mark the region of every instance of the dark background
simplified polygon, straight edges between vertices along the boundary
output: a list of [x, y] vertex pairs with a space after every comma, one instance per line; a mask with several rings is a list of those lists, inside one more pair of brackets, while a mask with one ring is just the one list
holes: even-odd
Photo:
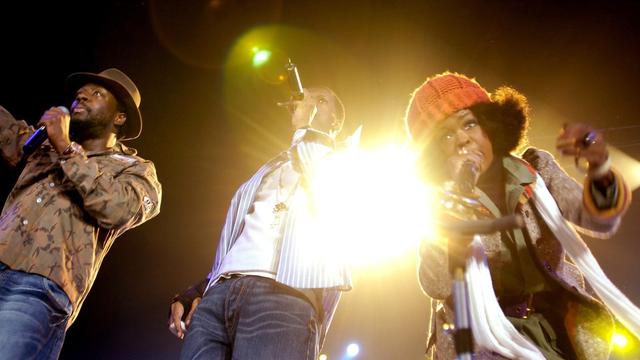
[[[112, 66], [123, 70], [136, 82], [142, 94], [143, 137], [130, 143], [144, 157], [155, 162], [164, 191], [161, 215], [118, 239], [105, 262], [76, 323], [69, 330], [61, 359], [177, 359], [180, 344], [166, 329], [167, 305], [175, 292], [203, 278], [210, 268], [227, 205], [236, 187], [289, 142], [289, 115], [272, 104], [287, 97], [286, 86], [275, 83], [271, 68], [252, 69], [247, 44], [273, 49], [272, 67], [290, 57], [298, 64], [304, 85], [329, 85], [344, 99], [350, 130], [363, 123], [363, 145], [367, 147], [402, 137], [402, 115], [411, 91], [429, 76], [449, 69], [476, 77], [489, 91], [507, 83], [527, 95], [533, 107], [532, 144], [548, 147], [563, 121], [584, 121], [607, 129], [610, 142], [632, 158], [640, 159], [640, 100], [639, 6], [636, 1], [587, 2], [521, 1], [294, 1], [276, 0], [252, 1], [198, 0], [117, 1], [3, 2], [0, 6], [0, 103], [18, 118], [35, 124], [46, 108], [69, 103], [62, 90], [66, 75], [78, 71], [98, 72]], [[331, 359], [338, 359], [348, 341], [359, 341], [364, 359], [420, 359], [424, 348], [428, 302], [418, 288], [412, 255], [403, 263], [356, 274], [356, 289], [343, 298], [325, 349]], [[640, 304], [640, 287], [637, 280], [637, 220], [640, 208], [634, 201], [619, 234], [612, 241], [588, 243], [611, 279], [635, 302]], [[0, 164], [2, 200], [8, 192], [18, 172]], [[630, 180], [638, 181], [639, 166], [621, 169]]]

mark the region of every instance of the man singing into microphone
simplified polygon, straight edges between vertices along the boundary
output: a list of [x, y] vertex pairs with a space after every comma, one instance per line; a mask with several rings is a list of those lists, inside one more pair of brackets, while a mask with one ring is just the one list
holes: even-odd
[[74, 73], [68, 77], [66, 86], [74, 100], [71, 106], [71, 114], [62, 107], [46, 110], [37, 126], [45, 126], [48, 139], [30, 155], [23, 157], [23, 145], [35, 130], [23, 121], [16, 121], [8, 111], [0, 106], [0, 154], [11, 165], [16, 165], [24, 158], [25, 167], [6, 202], [0, 218], [0, 359], [58, 359], [66, 331], [74, 320], [94, 281], [104, 257], [117, 237], [157, 215], [160, 209], [161, 189], [153, 163], [137, 156], [135, 150], [124, 146], [121, 141], [137, 138], [141, 134], [140, 94], [131, 79], [117, 69], [108, 69], [100, 73]]
[[328, 88], [305, 89], [303, 99], [292, 103], [292, 124], [295, 129], [291, 147], [265, 164], [245, 183], [239, 188], [232, 200], [221, 235], [212, 270], [208, 278], [200, 284], [175, 297], [171, 309], [169, 324], [177, 329], [177, 336], [184, 337], [180, 322], [186, 311], [187, 332], [180, 359], [300, 359], [315, 360], [337, 305], [341, 291], [351, 289], [351, 280], [347, 267], [340, 262], [339, 249], [334, 249], [335, 243], [315, 236], [308, 224], [313, 221], [313, 195], [309, 188], [316, 166], [333, 153], [336, 135], [341, 131], [344, 119], [344, 109], [338, 97]]
[[[550, 153], [531, 148], [518, 155], [524, 144], [528, 123], [528, 107], [525, 97], [511, 88], [502, 87], [490, 94], [475, 81], [461, 74], [445, 73], [430, 78], [414, 91], [406, 112], [406, 124], [413, 142], [423, 149], [422, 162], [429, 171], [426, 176], [437, 184], [461, 181], [459, 173], [464, 164], [470, 162], [476, 174], [470, 177], [474, 194], [481, 204], [475, 210], [477, 218], [488, 219], [519, 213], [524, 219], [524, 228], [480, 236], [477, 244], [486, 257], [491, 278], [484, 282], [467, 268], [469, 285], [489, 286], [479, 295], [470, 291], [472, 322], [484, 333], [474, 333], [476, 359], [524, 358], [529, 359], [607, 359], [613, 322], [609, 311], [617, 299], [605, 296], [614, 284], [593, 286], [605, 283], [603, 274], [586, 279], [599, 296], [585, 286], [585, 275], [599, 273], [582, 262], [590, 254], [586, 247], [573, 250], [575, 244], [584, 244], [564, 218], [592, 237], [609, 237], [615, 232], [630, 201], [631, 195], [620, 174], [611, 169], [607, 148], [602, 134], [586, 124], [567, 124], [563, 128], [556, 144], [561, 154], [574, 156], [577, 164], [586, 164], [584, 187], [571, 179], [559, 166]], [[453, 323], [452, 297], [447, 238], [443, 241], [426, 241], [421, 245], [419, 275], [421, 286], [433, 300], [428, 353], [435, 359], [455, 359], [453, 336], [443, 325]]]

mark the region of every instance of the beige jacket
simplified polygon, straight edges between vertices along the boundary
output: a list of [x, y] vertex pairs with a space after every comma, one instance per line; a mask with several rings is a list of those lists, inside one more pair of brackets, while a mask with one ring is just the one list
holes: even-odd
[[[160, 211], [161, 189], [153, 163], [135, 155], [136, 151], [121, 144], [110, 150], [62, 157], [46, 143], [28, 159], [22, 173], [7, 199], [0, 217], [0, 260], [12, 269], [38, 274], [49, 278], [61, 287], [69, 297], [73, 307], [68, 326], [73, 322], [95, 279], [102, 261], [116, 238], [128, 230], [156, 216]], [[22, 154], [22, 145], [34, 130], [23, 121], [16, 121], [10, 113], [0, 106], [0, 154], [9, 164], [16, 165]]]

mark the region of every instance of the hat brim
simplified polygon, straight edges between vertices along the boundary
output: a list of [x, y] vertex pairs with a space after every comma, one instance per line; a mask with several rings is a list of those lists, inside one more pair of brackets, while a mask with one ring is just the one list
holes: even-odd
[[142, 129], [142, 119], [141, 114], [131, 95], [121, 84], [109, 78], [104, 77], [97, 74], [85, 72], [78, 72], [68, 76], [66, 81], [65, 92], [71, 96], [75, 96], [75, 92], [81, 87], [89, 83], [94, 83], [103, 86], [113, 94], [124, 107], [127, 115], [127, 119], [124, 125], [124, 137], [118, 140], [123, 141], [136, 139], [140, 136]]

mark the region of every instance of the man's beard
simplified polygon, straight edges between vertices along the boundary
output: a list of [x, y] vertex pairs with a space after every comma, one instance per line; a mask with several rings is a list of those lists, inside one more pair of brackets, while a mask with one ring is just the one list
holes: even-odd
[[103, 138], [106, 134], [110, 132], [109, 126], [109, 122], [104, 119], [100, 119], [92, 117], [84, 120], [77, 120], [71, 119], [70, 124], [70, 135], [71, 139], [77, 142], [88, 140]]

